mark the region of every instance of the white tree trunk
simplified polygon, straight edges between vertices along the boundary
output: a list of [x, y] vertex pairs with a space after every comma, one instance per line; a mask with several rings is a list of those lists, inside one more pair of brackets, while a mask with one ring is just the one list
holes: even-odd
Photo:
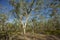
[[25, 34], [26, 33], [26, 29], [24, 27], [23, 29], [23, 34]]
[[23, 34], [27, 33], [26, 32], [26, 22], [23, 26]]
[[26, 27], [30, 14], [29, 14], [27, 18], [26, 19], [25, 25], [22, 21], [21, 19], [20, 22], [22, 23], [23, 27], [23, 34], [27, 33], [26, 32]]

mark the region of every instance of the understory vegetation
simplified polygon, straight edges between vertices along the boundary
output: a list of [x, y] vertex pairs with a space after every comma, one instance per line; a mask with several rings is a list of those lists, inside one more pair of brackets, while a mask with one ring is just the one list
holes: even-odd
[[5, 11], [6, 9], [7, 11], [8, 12], [2, 11], [5, 9], [1, 8], [2, 12], [0, 10], [0, 40], [60, 40], [60, 0], [45, 0], [47, 1], [43, 0], [9, 0], [8, 4], [9, 2], [9, 4], [12, 8], [13, 9], [9, 10], [11, 8], [8, 8], [8, 11], [6, 7]]

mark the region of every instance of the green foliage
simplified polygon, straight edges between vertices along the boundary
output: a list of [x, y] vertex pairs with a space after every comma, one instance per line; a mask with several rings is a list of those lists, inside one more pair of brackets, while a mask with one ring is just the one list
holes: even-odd
[[[4, 14], [0, 14], [0, 39], [2, 37], [3, 38], [5, 36], [5, 37], [8, 36], [9, 38], [12, 37], [13, 34], [14, 36], [16, 35], [19, 36], [18, 34], [22, 33], [23, 32], [23, 27], [24, 25], [22, 25], [22, 23], [20, 22], [24, 20], [26, 22], [24, 19], [25, 17], [28, 22], [27, 22], [27, 25], [26, 25], [26, 32], [32, 33], [33, 32], [33, 33], [39, 33], [39, 34], [47, 34], [47, 35], [60, 35], [60, 15], [58, 14], [57, 8], [59, 8], [60, 6], [58, 5], [57, 6], [54, 5], [54, 3], [51, 3], [49, 6], [50, 7], [53, 9], [51, 14], [48, 13], [50, 18], [48, 19], [45, 18], [46, 15], [45, 16], [43, 16], [44, 14], [43, 15], [42, 14], [40, 15], [40, 12], [37, 12], [40, 11], [42, 9], [42, 4], [44, 3], [41, 0], [38, 0], [36, 2], [33, 0], [29, 3], [24, 0], [22, 1], [22, 0], [19, 1], [19, 2], [16, 2], [16, 0], [12, 0], [10, 2], [11, 5], [14, 7], [13, 12], [15, 12], [16, 13], [17, 19], [16, 20], [14, 20], [14, 22], [11, 23], [6, 23], [7, 19], [8, 18], [7, 15]], [[35, 14], [33, 15], [34, 17], [31, 20], [27, 20], [28, 17], [32, 17], [32, 13], [34, 10], [35, 12], [39, 13], [38, 15]], [[29, 16], [29, 14], [31, 15]], [[38, 18], [37, 16], [39, 16]], [[46, 19], [45, 21], [44, 19]], [[36, 3], [36, 4], [33, 4]], [[36, 5], [34, 6], [34, 5]], [[33, 8], [33, 7], [35, 7]], [[32, 9], [34, 9], [32, 10]], [[22, 20], [20, 21], [20, 20]], [[40, 8], [41, 8], [41, 9]], [[30, 13], [31, 13], [31, 14]], [[21, 17], [20, 17], [21, 16]], [[18, 19], [19, 18], [19, 19]], [[22, 19], [23, 18], [23, 19]], [[38, 20], [39, 19], [39, 20]], [[25, 23], [24, 24], [25, 24]]]
[[7, 15], [5, 14], [0, 14], [0, 22], [5, 22], [7, 19]]

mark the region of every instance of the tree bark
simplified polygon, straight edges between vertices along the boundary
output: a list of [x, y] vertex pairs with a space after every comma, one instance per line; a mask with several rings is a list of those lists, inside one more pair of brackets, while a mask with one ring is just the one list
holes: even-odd
[[23, 25], [23, 34], [27, 33], [26, 32], [26, 25]]
[[25, 34], [26, 33], [26, 29], [24, 27], [23, 29], [23, 34]]

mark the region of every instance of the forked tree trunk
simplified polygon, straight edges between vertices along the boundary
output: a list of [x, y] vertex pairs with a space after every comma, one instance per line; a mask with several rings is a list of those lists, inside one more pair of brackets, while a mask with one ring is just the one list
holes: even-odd
[[28, 19], [27, 17], [25, 24], [23, 26], [23, 32], [25, 35], [26, 31], [26, 28]]
[[[21, 19], [20, 21], [22, 23], [23, 27], [23, 34], [27, 33], [26, 32], [26, 26], [30, 15], [26, 18], [26, 22], [24, 24]], [[20, 18], [22, 19], [21, 16]]]

